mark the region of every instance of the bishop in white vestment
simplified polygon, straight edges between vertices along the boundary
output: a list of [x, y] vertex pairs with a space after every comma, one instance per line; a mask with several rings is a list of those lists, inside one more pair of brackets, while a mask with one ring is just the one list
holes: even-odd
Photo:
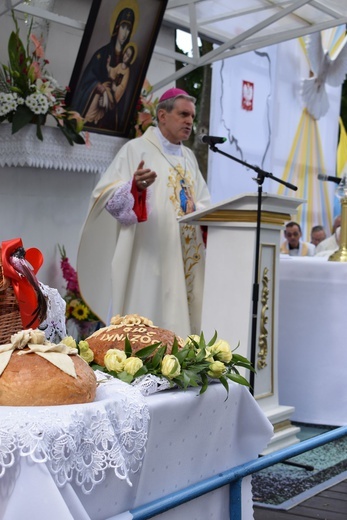
[[179, 335], [199, 334], [203, 292], [205, 248], [200, 227], [177, 223], [180, 217], [196, 209], [203, 209], [210, 204], [209, 193], [193, 152], [181, 143], [189, 137], [195, 113], [194, 99], [179, 89], [170, 89], [161, 98], [158, 107], [158, 127], [150, 127], [142, 137], [128, 141], [119, 152], [101, 179], [93, 192], [88, 215], [82, 231], [77, 260], [78, 279], [83, 297], [97, 315], [106, 323], [116, 314], [139, 314], [152, 320], [155, 325], [172, 330]]

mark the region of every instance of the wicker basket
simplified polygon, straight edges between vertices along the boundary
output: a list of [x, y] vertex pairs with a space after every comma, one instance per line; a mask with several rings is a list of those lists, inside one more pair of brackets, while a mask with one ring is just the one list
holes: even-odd
[[18, 305], [11, 282], [6, 278], [4, 277], [3, 270], [1, 252], [1, 247], [0, 249], [0, 345], [10, 342], [11, 335], [23, 329]]

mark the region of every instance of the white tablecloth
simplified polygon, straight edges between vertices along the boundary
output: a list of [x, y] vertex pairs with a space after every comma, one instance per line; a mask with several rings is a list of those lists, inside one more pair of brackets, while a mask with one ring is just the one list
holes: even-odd
[[[31, 456], [23, 454], [17, 457], [14, 465], [7, 468], [0, 480], [0, 520], [22, 520], [28, 518], [35, 520], [97, 520], [130, 518], [128, 510], [254, 458], [265, 448], [272, 435], [272, 426], [246, 388], [231, 383], [229, 398], [221, 384], [210, 385], [205, 395], [197, 396], [197, 389], [190, 389], [186, 392], [170, 390], [139, 399], [145, 399], [144, 417], [148, 406], [150, 418], [146, 450], [140, 470], [133, 474], [129, 469], [128, 476], [132, 486], [124, 479], [119, 478], [112, 467], [100, 472], [105, 477], [86, 494], [76, 479], [79, 471], [74, 471], [71, 480], [61, 487], [57, 485], [56, 477], [49, 468], [49, 462], [35, 462]], [[229, 518], [228, 489], [223, 488], [159, 516], [166, 519], [208, 519], [221, 520]], [[247, 477], [244, 484], [243, 505], [243, 519], [253, 519], [250, 481]], [[104, 386], [102, 396], [98, 398], [98, 406], [104, 402], [110, 403], [110, 395]], [[10, 409], [4, 406], [0, 411], [0, 421], [3, 426]], [[84, 406], [93, 407], [94, 403], [88, 405], [77, 405], [70, 408], [77, 412]], [[60, 430], [59, 409], [68, 407], [54, 407], [57, 411], [57, 428]], [[28, 409], [13, 409], [13, 411], [26, 413]], [[29, 408], [35, 416], [40, 409]], [[143, 453], [140, 448], [137, 452], [140, 459]], [[124, 432], [129, 436], [129, 432], [123, 423]], [[116, 391], [113, 387], [112, 392], [116, 399]], [[1, 464], [1, 441], [0, 437], [0, 460]], [[140, 427], [134, 435], [139, 435]]]
[[347, 424], [347, 391], [346, 380], [347, 358], [347, 263], [328, 262], [326, 258], [296, 258], [280, 259], [279, 312], [279, 397], [281, 405], [293, 405], [295, 409], [292, 419], [297, 421], [315, 424], [340, 426]]

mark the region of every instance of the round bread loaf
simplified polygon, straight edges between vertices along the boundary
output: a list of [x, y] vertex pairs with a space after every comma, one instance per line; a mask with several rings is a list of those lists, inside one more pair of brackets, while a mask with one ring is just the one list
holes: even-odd
[[19, 356], [19, 351], [15, 349], [6, 368], [0, 377], [0, 405], [7, 406], [44, 406], [88, 403], [94, 400], [96, 392], [96, 382], [95, 373], [87, 363], [77, 355], [71, 355], [75, 367], [77, 378], [67, 374], [45, 359], [34, 353]]
[[128, 315], [123, 317], [119, 316], [112, 318], [110, 326], [102, 328], [90, 335], [86, 340], [94, 354], [94, 362], [101, 366], [105, 366], [104, 359], [106, 352], [110, 349], [115, 349], [124, 350], [126, 336], [130, 340], [133, 353], [143, 348], [160, 342], [164, 345], [167, 345], [167, 353], [170, 354], [176, 337], [180, 346], [182, 343], [182, 339], [176, 336], [174, 332], [154, 326], [150, 320], [137, 315]]

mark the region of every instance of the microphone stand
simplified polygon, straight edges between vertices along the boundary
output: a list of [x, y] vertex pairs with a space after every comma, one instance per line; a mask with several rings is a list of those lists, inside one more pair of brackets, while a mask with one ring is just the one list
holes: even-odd
[[[283, 185], [295, 191], [298, 190], [296, 186], [281, 179], [276, 177], [272, 173], [267, 172], [256, 166], [251, 165], [240, 159], [222, 151], [212, 143], [208, 143], [211, 150], [231, 159], [253, 170], [257, 173], [257, 177], [252, 179], [258, 183], [257, 202], [256, 240], [255, 249], [254, 278], [253, 282], [252, 299], [252, 318], [251, 341], [251, 352], [250, 361], [253, 367], [255, 367], [256, 359], [256, 349], [257, 327], [258, 312], [259, 290], [259, 283], [258, 279], [259, 275], [259, 262], [260, 242], [261, 220], [262, 188], [263, 183], [265, 178], [270, 178]], [[253, 396], [254, 394], [254, 372], [250, 371], [250, 391]]]

